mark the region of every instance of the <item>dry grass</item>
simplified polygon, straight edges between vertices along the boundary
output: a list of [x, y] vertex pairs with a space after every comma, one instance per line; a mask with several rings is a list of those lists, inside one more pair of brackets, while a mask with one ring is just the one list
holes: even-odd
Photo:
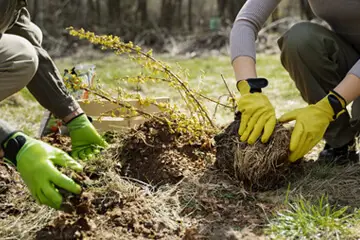
[[360, 165], [359, 163], [342, 166], [334, 166], [316, 163], [317, 162], [308, 162], [306, 168], [305, 175], [293, 184], [291, 193], [301, 195], [308, 199], [317, 199], [323, 195], [328, 195], [329, 202], [336, 205], [345, 206], [351, 206], [356, 208], [360, 208], [359, 198], [360, 200]]
[[[85, 174], [80, 176], [85, 190], [81, 197], [68, 196], [66, 203], [70, 205], [66, 212], [56, 212], [46, 207], [39, 206], [33, 202], [16, 172], [3, 165], [0, 172], [1, 202], [2, 217], [0, 219], [0, 239], [71, 239], [76, 236], [88, 237], [90, 239], [146, 239], [150, 238], [169, 239], [248, 239], [264, 239], [263, 230], [275, 210], [283, 208], [283, 203], [287, 193], [291, 198], [295, 199], [300, 195], [314, 202], [325, 193], [329, 196], [329, 202], [335, 205], [347, 205], [358, 207], [357, 201], [360, 197], [359, 180], [360, 165], [337, 167], [324, 166], [313, 163], [303, 163], [302, 170], [296, 177], [291, 179], [291, 191], [287, 192], [286, 183], [276, 191], [269, 191], [268, 197], [264, 198], [262, 192], [252, 192], [245, 189], [240, 181], [218, 170], [211, 167], [201, 173], [186, 177], [176, 184], [170, 184], [157, 187], [134, 178], [125, 178], [119, 175], [121, 167], [121, 162], [113, 161], [119, 157], [119, 139], [115, 137], [112, 141], [111, 148], [102, 155], [100, 159], [87, 163]], [[274, 200], [280, 197], [280, 201]]]

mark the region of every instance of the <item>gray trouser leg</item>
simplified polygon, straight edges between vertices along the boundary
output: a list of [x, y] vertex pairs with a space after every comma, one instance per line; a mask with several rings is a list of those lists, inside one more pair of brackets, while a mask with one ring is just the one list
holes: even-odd
[[[360, 57], [360, 54], [349, 44], [333, 32], [317, 24], [304, 22], [295, 25], [280, 38], [278, 42], [281, 52], [281, 61], [284, 67], [289, 73], [290, 77], [295, 81], [296, 86], [299, 90], [303, 99], [309, 104], [313, 104], [325, 97], [328, 92], [337, 86]], [[331, 124], [327, 130], [324, 137], [327, 143], [333, 147], [340, 147], [352, 140], [359, 130], [359, 126], [353, 126], [350, 122], [350, 115], [344, 114]], [[353, 102], [352, 111], [352, 116], [356, 119], [360, 118], [360, 98]]]
[[61, 119], [70, 114], [79, 108], [78, 104], [68, 92], [66, 88], [61, 75], [47, 51], [42, 48], [42, 32], [35, 24], [31, 22], [29, 14], [27, 10], [23, 8], [18, 20], [12, 28], [6, 32], [20, 36], [28, 40], [34, 47], [39, 59], [39, 66], [35, 75], [27, 87], [41, 105], [48, 110]]
[[3, 34], [0, 38], [0, 101], [1, 101], [17, 92], [26, 86], [30, 82], [34, 75], [38, 67], [38, 58], [35, 49], [30, 42], [25, 39], [15, 35], [7, 34]]
[[[38, 59], [35, 48], [31, 44], [29, 41], [21, 37], [9, 34], [0, 35], [0, 101], [1, 101], [17, 92], [26, 86], [32, 79], [38, 67]], [[0, 119], [0, 143], [2, 143], [15, 129], [6, 122]]]

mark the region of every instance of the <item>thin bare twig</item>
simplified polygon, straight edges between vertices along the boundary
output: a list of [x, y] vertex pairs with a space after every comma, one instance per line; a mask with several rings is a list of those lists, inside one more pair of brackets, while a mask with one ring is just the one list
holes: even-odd
[[97, 92], [92, 90], [92, 89], [84, 87], [81, 87], [82, 90], [85, 90], [101, 98], [113, 103], [122, 107], [124, 107], [128, 109], [133, 110], [142, 115], [146, 116], [150, 118], [154, 118], [159, 121], [163, 123], [167, 123], [165, 120], [157, 116], [150, 114], [138, 109], [133, 107], [129, 105], [124, 104], [117, 101]]
[[[218, 108], [219, 104], [218, 103], [215, 107], [214, 111], [213, 118], [215, 118]], [[225, 94], [223, 95], [222, 95], [218, 98], [219, 100], [220, 103], [222, 97], [229, 96]]]
[[[124, 44], [119, 43], [121, 47], [126, 48], [133, 52], [136, 52], [145, 57], [158, 64], [168, 75], [173, 77], [187, 93], [194, 101], [198, 106], [201, 111], [201, 115], [206, 115], [202, 117], [204, 117], [209, 121], [210, 125], [214, 128], [216, 128], [215, 125], [211, 119], [207, 112], [202, 105], [196, 98], [193, 93], [180, 78], [180, 77], [176, 75], [176, 74], [169, 70], [170, 69], [161, 62], [156, 59], [149, 54], [138, 50], [133, 47], [128, 46]], [[119, 48], [119, 44], [115, 44], [115, 47], [112, 48]]]
[[[235, 101], [235, 98], [230, 89], [223, 75], [221, 74], [222, 79], [229, 93], [229, 94], [232, 99], [232, 103], [236, 102]], [[234, 103], [232, 108], [234, 109], [235, 108]]]
[[[233, 107], [226, 105], [208, 97], [198, 92], [194, 91], [194, 94], [207, 100], [217, 104], [223, 107], [227, 108], [232, 109]], [[165, 82], [170, 83], [171, 81], [165, 78], [150, 77], [146, 77], [149, 79], [155, 81], [161, 81]], [[124, 77], [121, 79], [129, 79], [132, 77]], [[183, 96], [182, 97], [186, 103], [187, 103]], [[136, 77], [139, 78], [140, 80], [140, 77]], [[181, 91], [180, 94], [182, 94]]]

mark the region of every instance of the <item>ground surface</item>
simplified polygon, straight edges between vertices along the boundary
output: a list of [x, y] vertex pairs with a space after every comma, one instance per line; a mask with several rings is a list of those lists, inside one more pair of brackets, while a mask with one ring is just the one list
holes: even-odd
[[[63, 211], [55, 211], [47, 207], [34, 203], [17, 172], [12, 167], [0, 163], [0, 239], [183, 239], [187, 240], [204, 239], [352, 239], [358, 238], [358, 212], [360, 193], [360, 169], [359, 165], [330, 167], [314, 163], [302, 163], [294, 168], [294, 172], [299, 174], [289, 182], [285, 182], [270, 191], [252, 191], [243, 187], [241, 183], [213, 166], [216, 155], [215, 148], [209, 143], [213, 136], [204, 137], [202, 141], [189, 144], [180, 137], [169, 134], [164, 126], [149, 123], [124, 135], [117, 133], [106, 137], [112, 145], [100, 158], [87, 163], [84, 173], [72, 176], [83, 184], [84, 191], [81, 196], [67, 195]], [[208, 96], [215, 98], [228, 92], [219, 75], [224, 75], [234, 93], [233, 74], [227, 56], [210, 56], [199, 59], [173, 58], [162, 56], [163, 60], [189, 69], [191, 84], [204, 90]], [[291, 80], [281, 67], [277, 56], [269, 56], [259, 55], [258, 64], [259, 76], [266, 76], [270, 81], [270, 85], [265, 91], [276, 108], [277, 117], [287, 111], [304, 105]], [[173, 101], [179, 100], [179, 95], [164, 88], [149, 84], [139, 86], [127, 85], [115, 80], [125, 75], [137, 74], [138, 70], [124, 60], [117, 57], [88, 58], [87, 62], [96, 64], [99, 78], [108, 86], [118, 84], [123, 87], [132, 88], [146, 95], [161, 96], [170, 96]], [[3, 118], [24, 129], [29, 134], [36, 136], [42, 114], [42, 110], [27, 92], [23, 92], [1, 104], [0, 108], [4, 113]], [[216, 115], [216, 123], [224, 125], [230, 123], [234, 117], [230, 111], [219, 110]], [[69, 139], [52, 136], [44, 140], [67, 151], [69, 147]], [[83, 61], [82, 59], [73, 58], [57, 60], [61, 69]], [[315, 158], [322, 144], [318, 145], [311, 153], [307, 155], [307, 159]], [[209, 104], [209, 109], [214, 110], [215, 105]]]

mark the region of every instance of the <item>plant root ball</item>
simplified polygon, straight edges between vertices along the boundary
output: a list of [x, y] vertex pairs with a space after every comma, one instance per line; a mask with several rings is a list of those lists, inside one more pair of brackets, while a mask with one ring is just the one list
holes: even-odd
[[278, 123], [275, 128], [274, 133], [266, 144], [264, 144], [258, 139], [255, 144], [251, 145], [244, 142], [240, 142], [238, 132], [241, 116], [237, 113], [235, 120], [221, 133], [215, 136], [216, 148], [216, 160], [215, 165], [220, 169], [225, 170], [228, 174], [242, 182], [246, 188], [250, 188], [253, 190], [268, 190], [280, 187], [291, 173], [290, 170], [290, 162], [287, 160], [290, 153], [289, 148], [291, 134], [291, 130]]

